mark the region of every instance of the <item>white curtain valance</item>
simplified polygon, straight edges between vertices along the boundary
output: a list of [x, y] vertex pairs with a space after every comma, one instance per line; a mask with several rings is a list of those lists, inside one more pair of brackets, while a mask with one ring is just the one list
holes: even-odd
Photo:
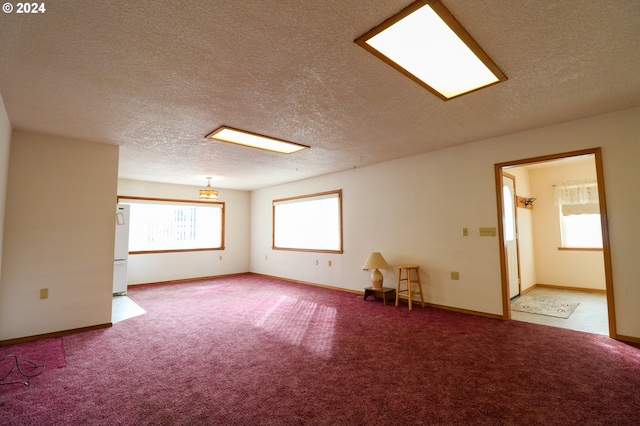
[[561, 206], [562, 215], [565, 216], [573, 215], [592, 214], [600, 214], [599, 204], [589, 203], [591, 204], [572, 204], [574, 205], [566, 204]]
[[595, 181], [583, 181], [579, 182], [572, 182], [556, 184], [554, 186], [554, 193], [555, 205], [565, 206], [566, 205], [581, 205], [592, 204], [599, 205], [599, 200], [597, 182]]

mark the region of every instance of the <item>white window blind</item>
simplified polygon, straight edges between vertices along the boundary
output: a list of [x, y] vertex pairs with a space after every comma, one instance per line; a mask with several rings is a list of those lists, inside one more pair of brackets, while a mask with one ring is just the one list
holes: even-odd
[[185, 201], [141, 199], [127, 198], [122, 197], [118, 202], [131, 205], [130, 217], [129, 248], [130, 252], [167, 251], [218, 249], [223, 249], [224, 223], [224, 203], [196, 203]]

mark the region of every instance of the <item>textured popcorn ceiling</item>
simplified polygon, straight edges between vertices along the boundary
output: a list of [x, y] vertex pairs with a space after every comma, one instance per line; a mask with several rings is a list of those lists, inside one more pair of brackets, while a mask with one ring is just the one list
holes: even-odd
[[[71, 1], [49, 0], [44, 15], [0, 14], [0, 88], [13, 128], [120, 145], [120, 177], [205, 186], [205, 175], [221, 175], [225, 180], [212, 182], [214, 187], [249, 190], [398, 158], [492, 137], [640, 105], [640, 0], [446, 0], [442, 1], [507, 75], [510, 80], [445, 103], [355, 44], [354, 39], [411, 3], [405, 0], [341, 0]], [[222, 124], [307, 145], [312, 148], [289, 156], [209, 141], [204, 136]]]

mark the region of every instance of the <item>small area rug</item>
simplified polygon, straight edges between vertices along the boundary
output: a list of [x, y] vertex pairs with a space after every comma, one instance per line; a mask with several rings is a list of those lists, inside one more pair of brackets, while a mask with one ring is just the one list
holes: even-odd
[[543, 298], [524, 295], [524, 296], [519, 297], [511, 302], [511, 309], [516, 311], [536, 314], [561, 318], [567, 319], [572, 314], [579, 304], [580, 303], [565, 302], [552, 299]]

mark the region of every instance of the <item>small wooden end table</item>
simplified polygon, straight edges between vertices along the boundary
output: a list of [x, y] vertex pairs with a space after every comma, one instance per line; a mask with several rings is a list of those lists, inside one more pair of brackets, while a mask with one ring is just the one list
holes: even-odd
[[384, 299], [383, 300], [385, 306], [388, 299], [393, 302], [395, 301], [395, 296], [396, 288], [387, 288], [383, 287], [378, 289], [374, 289], [373, 287], [366, 287], [364, 294], [364, 300], [366, 300], [368, 296], [372, 295], [375, 297]]

